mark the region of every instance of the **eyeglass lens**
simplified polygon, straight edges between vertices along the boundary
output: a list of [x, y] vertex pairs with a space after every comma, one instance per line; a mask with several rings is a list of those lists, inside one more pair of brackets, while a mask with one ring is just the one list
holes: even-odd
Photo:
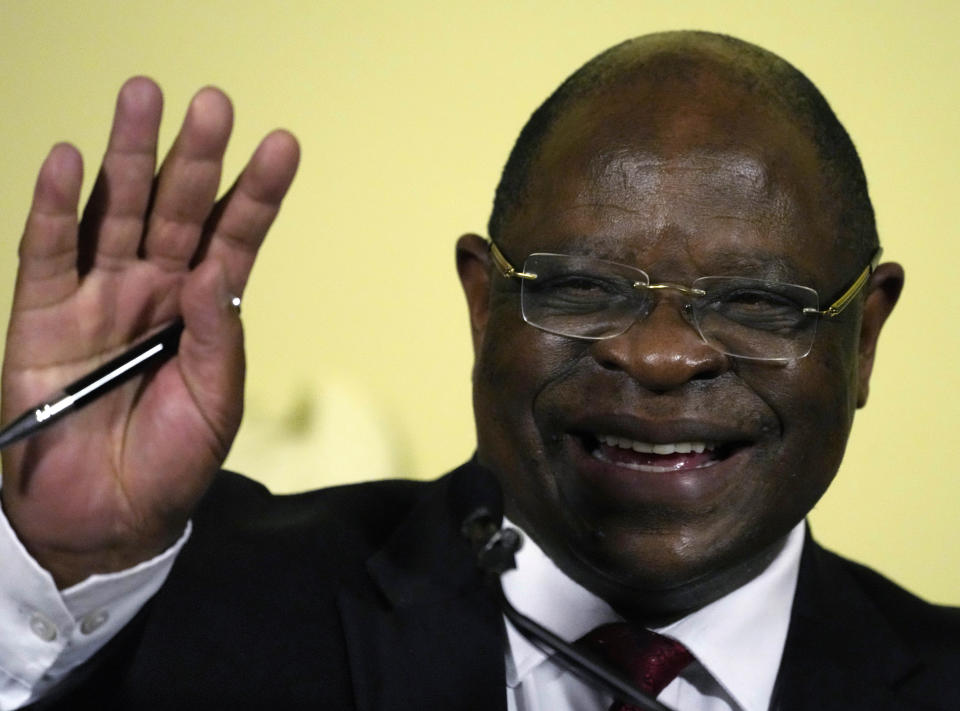
[[[650, 289], [650, 279], [646, 273], [631, 266], [580, 256], [545, 254], [531, 254], [525, 262], [522, 271], [536, 275], [536, 279], [523, 280], [521, 291], [521, 306], [524, 319], [533, 326], [554, 334], [592, 340], [609, 338], [622, 334], [652, 311], [662, 291]], [[700, 277], [690, 287], [697, 294], [683, 294], [685, 316], [706, 343], [720, 352], [739, 357], [766, 360], [787, 360], [804, 357], [811, 348], [815, 336], [817, 319], [804, 312], [805, 308], [818, 308], [817, 291], [802, 286], [735, 277]]]

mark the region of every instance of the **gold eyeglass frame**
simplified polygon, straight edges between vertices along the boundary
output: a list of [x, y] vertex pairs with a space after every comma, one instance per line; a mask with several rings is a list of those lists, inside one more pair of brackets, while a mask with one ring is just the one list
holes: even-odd
[[[829, 306], [822, 310], [809, 307], [803, 308], [803, 314], [831, 317], [835, 317], [845, 310], [867, 283], [879, 264], [883, 251], [879, 246], [871, 256], [867, 265], [847, 289]], [[508, 260], [493, 240], [488, 240], [488, 247], [494, 262], [503, 277], [530, 280], [534, 280], [538, 278], [537, 274], [517, 270]], [[692, 287], [671, 283], [644, 284], [637, 282], [633, 286], [651, 289], [670, 289], [679, 291], [686, 294], [702, 296], [707, 292]]]

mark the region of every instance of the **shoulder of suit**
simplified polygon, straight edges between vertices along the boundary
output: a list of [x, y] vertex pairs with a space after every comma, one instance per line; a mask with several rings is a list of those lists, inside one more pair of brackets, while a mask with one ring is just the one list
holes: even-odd
[[837, 560], [896, 632], [904, 639], [913, 641], [919, 646], [938, 654], [950, 656], [960, 663], [960, 607], [936, 604], [927, 601], [902, 587], [878, 572], [862, 564], [828, 553]]
[[253, 535], [259, 530], [275, 536], [284, 534], [299, 535], [307, 530], [333, 526], [342, 527], [376, 525], [390, 531], [439, 481], [421, 481], [393, 479], [336, 486], [294, 494], [274, 495], [261, 483], [234, 472], [222, 471], [217, 476], [198, 508], [194, 521], [195, 529], [199, 535], [205, 535], [209, 529], [239, 529]]

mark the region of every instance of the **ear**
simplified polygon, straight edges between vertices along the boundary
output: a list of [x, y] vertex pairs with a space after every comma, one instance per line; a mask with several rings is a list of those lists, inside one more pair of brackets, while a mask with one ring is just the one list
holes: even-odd
[[878, 266], [871, 278], [863, 310], [859, 343], [859, 356], [857, 406], [862, 407], [866, 404], [879, 334], [884, 324], [897, 302], [904, 284], [904, 269], [897, 263], [885, 263]]
[[491, 267], [488, 244], [483, 238], [475, 234], [466, 234], [458, 239], [456, 246], [456, 265], [463, 290], [466, 297], [471, 326], [471, 331], [475, 356], [481, 348], [489, 314], [489, 306]]

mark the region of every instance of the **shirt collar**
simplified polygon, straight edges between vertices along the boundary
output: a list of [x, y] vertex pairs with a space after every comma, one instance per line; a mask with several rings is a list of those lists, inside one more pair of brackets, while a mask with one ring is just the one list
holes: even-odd
[[[760, 711], [768, 708], [783, 652], [798, 574], [806, 523], [801, 522], [788, 535], [785, 545], [773, 562], [759, 575], [743, 586], [686, 617], [656, 631], [681, 641], [711, 675], [745, 711]], [[529, 536], [525, 536], [523, 546], [516, 556], [517, 568], [502, 575], [503, 588], [508, 599], [521, 611], [553, 631], [566, 641], [574, 642], [596, 626], [621, 619], [608, 604], [572, 580], [554, 564]], [[550, 656], [507, 624], [508, 645], [507, 685], [514, 688]], [[517, 527], [506, 519], [503, 524]]]

